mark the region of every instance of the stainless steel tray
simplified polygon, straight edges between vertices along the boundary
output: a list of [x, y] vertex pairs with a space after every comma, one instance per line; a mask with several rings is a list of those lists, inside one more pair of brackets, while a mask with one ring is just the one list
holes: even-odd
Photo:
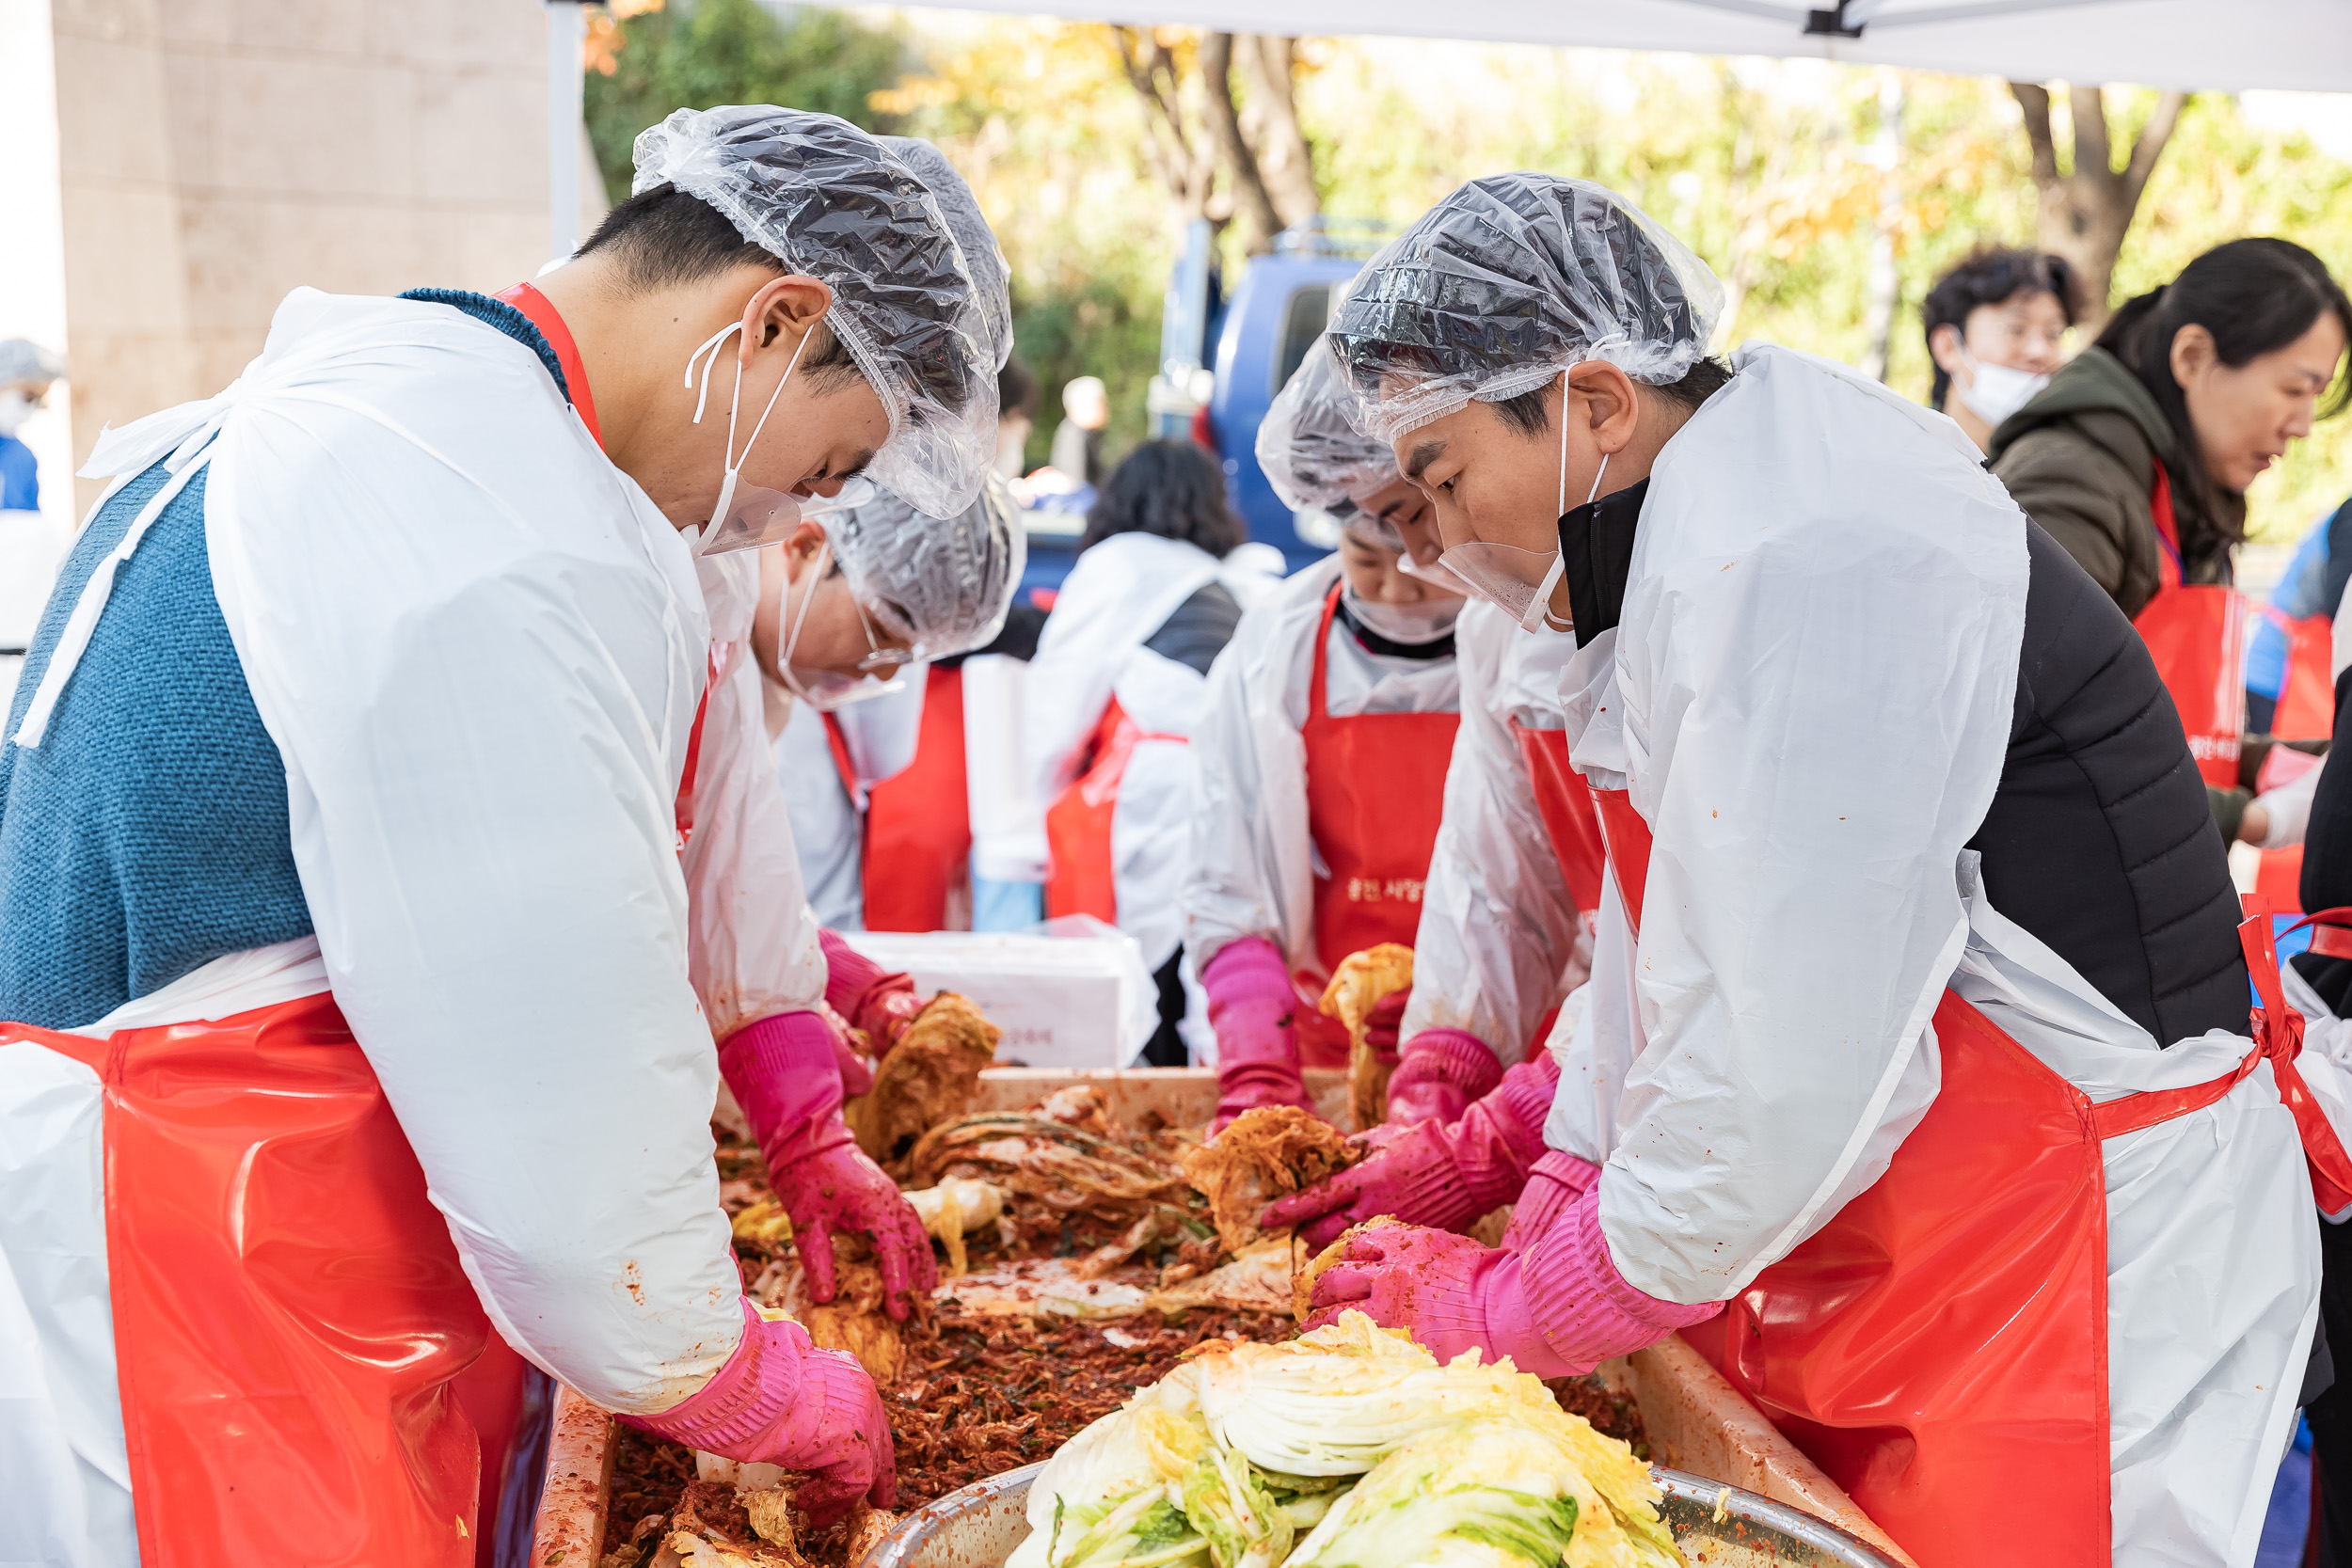
[[[1899, 1568], [1895, 1561], [1852, 1534], [1762, 1496], [1678, 1471], [1660, 1468], [1653, 1471], [1666, 1494], [1661, 1512], [1692, 1563], [1722, 1568]], [[1026, 1494], [1041, 1465], [1031, 1465], [973, 1484], [906, 1516], [869, 1551], [859, 1568], [998, 1568], [1029, 1532], [1025, 1513]]]

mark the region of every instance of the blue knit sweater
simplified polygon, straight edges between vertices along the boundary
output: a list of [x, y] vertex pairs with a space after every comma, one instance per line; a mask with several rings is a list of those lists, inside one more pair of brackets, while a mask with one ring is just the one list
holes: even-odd
[[[86, 581], [168, 476], [159, 464], [126, 485], [90, 523], [72, 550], [33, 638], [0, 742], [0, 1018], [52, 1028], [83, 1026], [224, 955], [310, 935], [313, 927], [292, 855], [284, 763], [262, 723], [213, 590], [203, 520], [205, 475], [199, 472], [164, 512], [116, 577], [105, 610], [36, 751], [12, 740]], [[413, 291], [408, 296], [461, 309], [533, 348], [563, 387], [554, 353], [520, 311], [486, 296], [452, 291]]]

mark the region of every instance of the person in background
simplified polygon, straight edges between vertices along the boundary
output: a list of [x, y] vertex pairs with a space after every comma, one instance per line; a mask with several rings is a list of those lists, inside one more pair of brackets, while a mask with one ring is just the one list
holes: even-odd
[[[2333, 709], [2333, 692], [2326, 677], [2329, 657], [2327, 631], [2352, 577], [2352, 499], [2314, 518], [2252, 627], [2246, 658], [2247, 728], [2249, 735], [2277, 734], [2298, 739], [2327, 735]], [[2281, 702], [2299, 680], [2312, 682], [2311, 702], [2294, 701], [2284, 729], [2280, 728]]]
[[2061, 361], [2065, 336], [2076, 320], [2077, 290], [2072, 267], [2059, 256], [2010, 248], [1985, 247], [1976, 250], [1944, 274], [1921, 303], [1923, 327], [1934, 368], [1930, 404], [1952, 418], [1980, 449], [1989, 449], [1994, 429], [2044, 388]]
[[53, 385], [67, 375], [64, 359], [26, 339], [0, 340], [0, 511], [38, 512], [40, 504], [38, 475], [32, 451], [17, 436], [25, 421], [41, 409]]
[[[1338, 552], [1295, 575], [1241, 621], [1231, 647], [1210, 672], [1205, 711], [1194, 738], [1200, 790], [1182, 898], [1185, 946], [1197, 967], [1216, 1037], [1220, 1095], [1212, 1132], [1252, 1106], [1283, 1103], [1311, 1110], [1300, 1068], [1346, 1066], [1348, 1033], [1316, 1007], [1331, 974], [1347, 956], [1380, 943], [1413, 944], [1459, 715], [1454, 626], [1462, 596], [1404, 569], [1404, 540], [1383, 515], [1426, 513], [1427, 501], [1397, 473], [1392, 451], [1347, 424], [1345, 393], [1328, 354], [1310, 354], [1259, 425], [1257, 455], [1278, 497], [1294, 510], [1316, 506], [1341, 522]], [[1407, 1120], [1428, 1114], [1422, 1091], [1451, 1081], [1468, 1089], [1454, 1108], [1490, 1088], [1497, 1070], [1490, 1052], [1423, 1051], [1391, 1081], [1391, 1101]], [[1408, 990], [1395, 991], [1374, 1015], [1374, 1047], [1393, 1053]]]
[[66, 376], [65, 361], [28, 340], [0, 341], [0, 705], [7, 703], [58, 565], [70, 543], [69, 531], [41, 515], [37, 463], [31, 450], [17, 435], [26, 422], [40, 412], [55, 382]]
[[1044, 896], [1048, 917], [1087, 912], [1134, 936], [1158, 983], [1162, 1022], [1145, 1054], [1153, 1065], [1184, 1065], [1188, 1052], [1178, 1027], [1191, 1010], [1183, 974], [1180, 895], [1190, 855], [1197, 772], [1189, 740], [1200, 715], [1208, 673], [1248, 608], [1272, 589], [1271, 579], [1232, 560], [1247, 542], [1246, 529], [1230, 507], [1216, 460], [1184, 441], [1142, 442], [1110, 475], [1089, 515], [1078, 557], [1046, 620], [1024, 686], [1025, 749], [1045, 813], [1049, 863]]
[[2242, 777], [2244, 605], [2231, 591], [2233, 546], [2245, 536], [2246, 488], [2352, 395], [2339, 376], [2352, 334], [2352, 301], [2314, 254], [2283, 239], [2253, 238], [2229, 242], [2193, 260], [2172, 283], [2127, 302], [2109, 320], [2093, 346], [2064, 366], [2042, 392], [1994, 431], [1992, 467], [2013, 498], [2113, 598], [2149, 643], [2207, 785], [2214, 816], [2225, 843], [2235, 837], [2251, 782]]
[[1066, 416], [1057, 429], [1050, 451], [1050, 465], [1076, 483], [1099, 487], [1104, 477], [1104, 434], [1108, 420], [1108, 400], [1104, 381], [1089, 374], [1075, 378], [1065, 385], [1061, 395]]
[[999, 417], [996, 473], [1008, 481], [1019, 478], [1026, 471], [1025, 448], [1033, 427], [1040, 388], [1035, 373], [1017, 355], [1009, 357], [999, 375]]

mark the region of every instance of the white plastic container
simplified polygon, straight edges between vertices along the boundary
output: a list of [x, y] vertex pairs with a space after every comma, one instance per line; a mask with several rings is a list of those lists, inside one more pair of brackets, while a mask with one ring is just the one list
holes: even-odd
[[1157, 990], [1134, 941], [1112, 927], [1087, 916], [1069, 916], [1025, 933], [939, 932], [924, 934], [856, 931], [841, 933], [853, 947], [885, 968], [910, 973], [921, 994], [946, 989], [965, 995], [1004, 1033], [996, 1057], [1000, 1064], [1071, 1069], [1117, 1069], [1136, 1060], [1157, 1025]]

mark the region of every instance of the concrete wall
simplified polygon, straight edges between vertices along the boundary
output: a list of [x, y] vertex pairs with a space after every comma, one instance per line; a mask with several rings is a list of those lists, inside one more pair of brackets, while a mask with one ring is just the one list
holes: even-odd
[[[220, 388], [259, 351], [276, 303], [299, 283], [339, 293], [391, 293], [421, 283], [494, 289], [533, 275], [548, 255], [547, 16], [533, 0], [0, 0], [0, 336], [32, 336], [66, 351], [72, 367], [70, 406], [32, 421], [51, 504], [87, 505], [100, 485], [81, 480], [77, 503], [64, 482], [105, 425]], [[601, 186], [591, 174], [580, 181], [590, 221], [602, 211]], [[584, 135], [565, 155], [586, 158]]]

